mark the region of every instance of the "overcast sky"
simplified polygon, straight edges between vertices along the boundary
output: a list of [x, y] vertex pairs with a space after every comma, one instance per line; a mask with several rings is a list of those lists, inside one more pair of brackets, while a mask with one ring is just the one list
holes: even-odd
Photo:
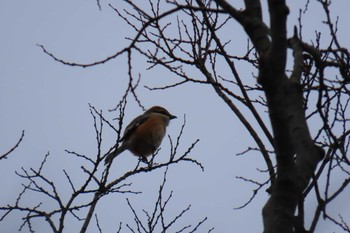
[[[116, 117], [116, 112], [107, 112], [114, 108], [124, 93], [127, 83], [127, 64], [124, 56], [99, 66], [84, 69], [62, 65], [44, 54], [36, 44], [42, 44], [57, 56], [65, 60], [80, 63], [88, 63], [100, 60], [116, 52], [129, 42], [124, 38], [135, 35], [135, 31], [130, 29], [108, 6], [108, 2], [117, 7], [119, 3], [101, 0], [102, 12], [94, 0], [62, 0], [58, 1], [38, 0], [34, 1], [2, 0], [0, 4], [0, 107], [0, 155], [15, 144], [24, 129], [25, 137], [18, 149], [6, 160], [0, 160], [0, 205], [14, 203], [16, 195], [20, 192], [22, 180], [14, 174], [22, 168], [38, 168], [44, 156], [48, 151], [50, 155], [45, 173], [56, 182], [62, 195], [68, 195], [69, 187], [62, 170], [66, 169], [77, 183], [82, 179], [79, 160], [72, 158], [63, 151], [67, 149], [91, 156], [96, 155], [96, 144], [92, 118], [89, 112], [88, 103], [103, 111], [106, 117], [111, 120]], [[135, 75], [140, 73], [142, 77], [138, 95], [142, 102], [147, 108], [156, 105], [164, 106], [173, 114], [179, 117], [169, 125], [168, 133], [172, 138], [176, 138], [183, 122], [183, 117], [185, 113], [187, 122], [179, 152], [183, 152], [197, 139], [201, 139], [190, 156], [201, 162], [205, 168], [204, 172], [194, 165], [185, 163], [173, 166], [169, 169], [166, 193], [173, 189], [174, 195], [169, 210], [169, 215], [174, 216], [191, 204], [191, 209], [180, 223], [184, 226], [191, 223], [195, 224], [207, 216], [209, 218], [200, 230], [207, 231], [214, 226], [216, 232], [262, 232], [261, 209], [268, 197], [263, 189], [251, 204], [241, 210], [233, 210], [248, 200], [255, 186], [234, 178], [240, 176], [261, 181], [266, 181], [266, 174], [260, 174], [257, 169], [266, 169], [260, 153], [249, 153], [243, 156], [235, 156], [250, 146], [255, 146], [248, 133], [229, 109], [214, 93], [211, 88], [201, 85], [186, 85], [165, 91], [150, 91], [142, 86], [159, 86], [172, 83], [175, 77], [164, 70], [146, 70], [146, 62], [137, 56], [133, 66]], [[100, 218], [100, 223], [104, 232], [109, 232], [121, 222], [133, 225], [131, 210], [127, 209], [125, 197], [128, 197], [141, 214], [142, 208], [151, 211], [162, 179], [162, 170], [153, 173], [134, 176], [132, 190], [144, 192], [138, 195], [113, 195], [103, 200], [97, 208]], [[350, 4], [348, 0], [334, 1], [334, 15], [340, 15], [339, 31], [340, 39], [344, 46], [350, 47], [348, 27]], [[314, 38], [314, 31], [325, 27], [319, 24], [324, 15], [306, 15], [307, 21], [304, 26], [307, 37]], [[133, 168], [138, 160], [126, 151], [115, 166], [115, 177], [123, 171]], [[21, 222], [17, 215], [11, 214], [7, 220], [0, 224], [0, 232], [17, 232]], [[130, 97], [124, 121], [128, 122], [143, 112]], [[341, 196], [339, 202], [330, 208], [338, 210], [350, 223], [350, 211], [347, 206], [340, 204], [350, 196], [348, 192]], [[106, 127], [103, 137], [103, 148], [106, 152], [115, 143], [115, 133]], [[298, 6], [292, 6], [289, 23], [289, 36], [293, 27], [297, 22]], [[329, 223], [325, 224], [321, 223], [317, 232], [339, 232], [339, 228]], [[47, 232], [47, 221], [38, 221], [34, 224], [38, 232]], [[169, 149], [169, 141], [165, 138], [159, 156], [166, 156]], [[75, 221], [67, 226], [66, 232], [73, 232], [81, 225]], [[38, 197], [28, 197], [28, 203], [37, 203]], [[243, 36], [241, 28], [237, 27], [236, 37]], [[312, 209], [316, 203], [311, 201], [305, 204]], [[247, 73], [248, 78], [252, 78], [250, 70], [240, 70]], [[92, 224], [89, 232], [96, 232], [96, 227]], [[235, 49], [241, 49], [239, 45], [235, 45]], [[231, 1], [234, 5], [239, 1]], [[310, 4], [316, 8], [318, 4]], [[22, 232], [28, 232], [27, 228]]]

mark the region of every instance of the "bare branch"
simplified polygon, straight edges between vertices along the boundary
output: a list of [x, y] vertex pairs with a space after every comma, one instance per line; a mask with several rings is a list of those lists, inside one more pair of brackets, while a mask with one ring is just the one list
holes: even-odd
[[21, 135], [19, 139], [15, 145], [7, 152], [0, 156], [0, 160], [3, 159], [7, 159], [7, 156], [15, 150], [19, 145], [23, 139], [24, 137], [24, 130], [23, 130]]

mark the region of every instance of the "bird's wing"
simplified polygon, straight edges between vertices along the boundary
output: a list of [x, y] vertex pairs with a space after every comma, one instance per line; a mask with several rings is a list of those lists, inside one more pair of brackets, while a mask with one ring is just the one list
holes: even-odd
[[139, 126], [145, 122], [149, 117], [149, 116], [144, 114], [137, 117], [129, 123], [125, 129], [123, 137], [122, 136], [121, 141], [127, 140]]

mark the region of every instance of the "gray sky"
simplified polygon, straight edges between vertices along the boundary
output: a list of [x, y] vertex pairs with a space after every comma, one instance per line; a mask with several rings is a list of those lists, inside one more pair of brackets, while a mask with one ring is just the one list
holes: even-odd
[[[50, 155], [45, 173], [56, 182], [63, 196], [68, 194], [69, 186], [61, 169], [66, 169], [77, 184], [83, 177], [79, 161], [66, 154], [65, 149], [92, 156], [96, 155], [96, 145], [92, 118], [89, 113], [88, 103], [103, 111], [108, 119], [116, 118], [116, 112], [110, 113], [106, 110], [114, 108], [123, 94], [127, 84], [127, 67], [125, 55], [102, 65], [86, 69], [61, 65], [46, 55], [35, 44], [42, 44], [57, 56], [65, 60], [80, 63], [88, 63], [102, 59], [121, 49], [128, 42], [123, 38], [136, 35], [108, 6], [109, 2], [101, 1], [103, 11], [99, 11], [95, 1], [75, 0], [48, 1], [40, 0], [34, 1], [2, 0], [0, 4], [0, 27], [2, 31], [0, 39], [0, 107], [0, 154], [8, 150], [18, 139], [23, 129], [26, 135], [19, 148], [7, 159], [0, 162], [1, 191], [0, 196], [1, 205], [14, 202], [16, 196], [21, 189], [21, 181], [13, 172], [22, 168], [38, 167], [44, 156], [49, 150]], [[155, 86], [172, 83], [175, 77], [164, 70], [145, 70], [147, 64], [139, 57], [134, 58], [134, 75], [141, 73], [142, 79], [138, 94], [144, 106], [162, 105], [179, 118], [171, 122], [167, 133], [175, 139], [178, 135], [185, 113], [187, 121], [180, 152], [184, 152], [197, 138], [201, 140], [190, 155], [201, 162], [205, 168], [205, 172], [190, 164], [180, 164], [169, 168], [166, 193], [173, 189], [174, 195], [169, 212], [170, 216], [174, 216], [191, 204], [191, 209], [179, 223], [183, 225], [194, 224], [206, 217], [207, 221], [202, 227], [203, 231], [215, 227], [215, 232], [262, 232], [261, 208], [268, 198], [263, 190], [252, 203], [242, 210], [232, 210], [249, 199], [254, 186], [236, 179], [236, 175], [263, 181], [267, 178], [255, 169], [266, 169], [263, 160], [258, 153], [251, 153], [237, 157], [236, 154], [254, 145], [249, 135], [234, 115], [209, 87], [188, 84], [183, 86], [165, 91], [148, 91], [143, 85]], [[143, 209], [151, 211], [162, 179], [162, 171], [155, 171], [154, 173], [134, 176], [132, 190], [144, 192], [139, 195], [113, 195], [103, 200], [97, 208], [102, 228], [105, 232], [110, 232], [121, 221], [129, 224], [133, 223], [131, 211], [127, 208], [125, 198], [129, 198], [139, 212]], [[334, 15], [341, 16], [339, 27], [340, 39], [344, 46], [349, 47], [349, 36], [346, 23], [349, 19], [348, 11], [350, 4], [348, 0], [334, 1]], [[115, 167], [115, 176], [135, 166], [137, 159], [125, 151]], [[314, 31], [325, 27], [318, 22], [325, 16], [310, 15], [304, 27], [307, 36], [314, 39]], [[6, 221], [0, 224], [0, 232], [17, 232], [21, 221], [13, 213]], [[329, 208], [340, 211], [346, 220], [350, 221], [350, 211], [347, 206], [341, 205], [350, 193], [343, 193], [338, 203]], [[125, 120], [128, 122], [143, 111], [130, 98]], [[115, 135], [111, 129], [105, 129], [102, 147], [107, 151], [115, 142]], [[331, 224], [320, 224], [317, 232], [339, 232], [338, 228]], [[289, 30], [295, 25], [298, 6], [292, 6], [289, 22]], [[47, 232], [47, 223], [41, 220], [34, 225], [38, 232]], [[159, 156], [166, 156], [169, 149], [169, 141], [165, 138]], [[73, 232], [81, 225], [75, 221], [67, 226], [66, 232]], [[238, 67], [244, 72], [251, 78], [251, 71]], [[28, 197], [29, 202], [36, 203], [37, 197]], [[316, 204], [311, 201], [305, 205], [311, 209]], [[242, 36], [242, 30], [237, 27], [237, 37]], [[92, 224], [89, 232], [96, 232], [96, 227]], [[313, 8], [319, 5], [311, 4]], [[120, 3], [111, 3], [116, 6]]]

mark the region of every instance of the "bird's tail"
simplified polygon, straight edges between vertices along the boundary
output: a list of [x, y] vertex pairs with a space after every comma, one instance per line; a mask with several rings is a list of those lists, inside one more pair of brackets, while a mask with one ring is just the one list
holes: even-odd
[[122, 145], [118, 148], [107, 155], [105, 159], [105, 165], [112, 163], [112, 160], [121, 153], [126, 150], [126, 146], [125, 148], [124, 144]]

